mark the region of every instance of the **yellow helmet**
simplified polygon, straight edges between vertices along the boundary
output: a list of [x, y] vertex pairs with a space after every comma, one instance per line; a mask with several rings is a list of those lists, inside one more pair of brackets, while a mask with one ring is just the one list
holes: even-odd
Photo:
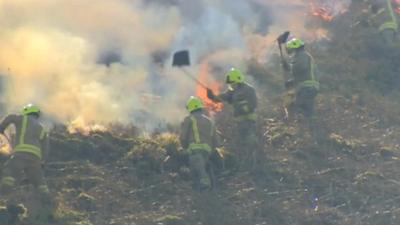
[[27, 104], [27, 105], [23, 107], [22, 112], [23, 115], [37, 114], [38, 116], [40, 113], [40, 108], [37, 106], [33, 104]]
[[192, 112], [196, 110], [204, 108], [204, 106], [202, 100], [196, 97], [192, 96], [191, 96], [187, 102], [186, 107], [189, 112]]
[[286, 43], [286, 48], [289, 49], [297, 49], [302, 47], [306, 44], [301, 40], [296, 38], [294, 38], [290, 40]]
[[243, 83], [244, 81], [244, 76], [241, 71], [235, 68], [231, 68], [231, 69], [227, 74], [226, 79], [226, 83], [232, 84], [236, 84]]

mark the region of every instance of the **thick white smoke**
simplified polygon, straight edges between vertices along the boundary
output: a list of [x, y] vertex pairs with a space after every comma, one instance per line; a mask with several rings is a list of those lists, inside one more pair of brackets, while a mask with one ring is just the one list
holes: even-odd
[[[2, 0], [0, 5], [1, 9], [0, 44], [0, 69], [4, 75], [10, 76], [8, 87], [8, 96], [5, 100], [11, 110], [21, 107], [28, 102], [34, 102], [40, 105], [46, 113], [51, 115], [64, 122], [80, 119], [86, 123], [91, 122], [130, 121], [134, 110], [141, 108], [140, 96], [144, 90], [139, 90], [146, 82], [150, 60], [150, 54], [155, 50], [168, 48], [174, 36], [180, 25], [179, 13], [176, 8], [144, 8], [138, 3], [120, 0], [116, 1], [100, 0], [93, 1], [13, 0]], [[115, 61], [106, 62], [109, 54], [116, 54]]]
[[302, 1], [284, 0], [200, 0], [196, 1], [178, 0], [100, 0], [92, 1], [70, 0], [0, 0], [0, 74], [6, 77], [7, 92], [2, 97], [7, 106], [8, 112], [15, 111], [28, 102], [33, 102], [41, 106], [44, 112], [59, 121], [68, 123], [73, 121], [84, 124], [94, 123], [123, 122], [143, 122], [143, 118], [158, 118], [172, 122], [179, 121], [185, 112], [184, 103], [189, 95], [194, 94], [195, 84], [176, 68], [171, 68], [171, 56], [174, 51], [184, 49], [190, 50], [193, 65], [189, 70], [196, 76], [199, 63], [207, 61], [225, 70], [234, 65], [245, 70], [245, 59], [253, 58], [265, 59], [266, 53], [274, 43], [277, 34], [289, 28], [300, 35], [307, 34], [304, 23], [307, 4]]

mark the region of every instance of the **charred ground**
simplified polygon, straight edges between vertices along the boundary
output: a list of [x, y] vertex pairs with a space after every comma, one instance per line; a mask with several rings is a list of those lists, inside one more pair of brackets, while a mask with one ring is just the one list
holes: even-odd
[[[398, 113], [400, 109], [398, 98], [399, 71], [396, 62], [399, 50], [384, 54], [378, 37], [370, 34], [368, 29], [362, 27], [352, 28], [348, 25], [353, 22], [352, 13], [346, 13], [325, 26], [333, 35], [331, 39], [311, 44], [307, 46], [317, 60], [320, 80], [322, 86], [317, 105], [318, 118], [311, 127], [301, 120], [284, 120], [282, 114], [282, 80], [275, 57], [266, 66], [249, 61], [249, 74], [257, 80], [260, 99], [259, 120], [259, 137], [263, 145], [261, 161], [263, 166], [256, 174], [235, 170], [235, 160], [231, 157], [226, 158], [226, 171], [218, 174], [216, 189], [210, 192], [196, 192], [190, 185], [188, 173], [180, 157], [176, 133], [172, 132], [142, 136], [134, 128], [118, 127], [105, 132], [93, 132], [88, 135], [69, 133], [64, 125], [56, 126], [51, 133], [52, 153], [45, 169], [51, 191], [58, 204], [57, 211], [52, 223], [57, 225], [110, 224], [126, 225], [131, 224], [145, 225], [149, 224], [182, 225], [186, 224], [223, 225], [241, 225], [258, 224], [275, 225], [294, 224], [305, 225], [322, 224], [361, 225], [400, 224], [400, 199], [398, 195], [400, 184], [399, 138], [400, 132]], [[232, 132], [228, 108], [216, 116], [218, 127], [228, 138]], [[227, 149], [233, 152], [238, 151], [227, 141]]]

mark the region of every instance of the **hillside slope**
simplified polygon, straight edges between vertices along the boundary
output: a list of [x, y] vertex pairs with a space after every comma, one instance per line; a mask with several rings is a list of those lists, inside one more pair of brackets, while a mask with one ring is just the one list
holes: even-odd
[[[127, 131], [123, 127], [107, 131], [95, 132], [85, 135], [78, 133], [70, 134], [64, 126], [56, 126], [51, 133], [52, 153], [45, 169], [51, 191], [58, 204], [54, 218], [50, 218], [51, 224], [58, 225], [133, 225], [322, 225], [381, 225], [400, 224], [400, 199], [398, 194], [400, 185], [400, 140], [399, 111], [398, 70], [396, 60], [400, 51], [395, 51], [391, 54], [383, 54], [378, 51], [380, 43], [372, 42], [362, 28], [352, 31], [349, 27], [351, 15], [350, 11], [330, 24], [323, 24], [332, 34], [331, 39], [312, 43], [308, 47], [317, 60], [320, 79], [322, 86], [317, 105], [318, 117], [311, 126], [304, 120], [291, 118], [287, 121], [282, 117], [281, 79], [276, 57], [268, 65], [260, 65], [255, 62], [249, 63], [249, 72], [258, 82], [257, 88], [260, 97], [259, 120], [259, 137], [262, 144], [261, 167], [256, 173], [236, 169], [234, 156], [227, 157], [225, 170], [218, 173], [216, 188], [211, 191], [199, 192], [192, 189], [187, 169], [180, 159], [176, 135], [172, 132], [141, 137], [131, 130]], [[217, 127], [229, 138], [231, 131], [230, 108], [216, 115]], [[31, 194], [25, 192], [28, 187], [22, 187], [18, 195], [29, 206], [32, 202]], [[227, 139], [227, 149], [233, 152], [238, 151]]]

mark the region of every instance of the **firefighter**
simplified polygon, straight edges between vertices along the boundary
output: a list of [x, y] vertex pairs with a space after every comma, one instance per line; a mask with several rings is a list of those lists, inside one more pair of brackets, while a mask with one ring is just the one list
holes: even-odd
[[242, 72], [236, 68], [232, 68], [226, 75], [226, 82], [229, 86], [225, 92], [218, 95], [215, 95], [212, 90], [208, 89], [207, 94], [208, 98], [215, 102], [227, 102], [233, 106], [233, 114], [236, 126], [236, 134], [234, 140], [235, 144], [240, 150], [242, 166], [241, 167], [247, 166], [254, 169], [257, 162], [257, 152], [259, 147], [256, 129], [256, 121], [257, 117], [256, 113], [257, 103], [257, 96], [254, 88], [245, 82], [245, 78]]
[[[16, 130], [16, 143], [13, 147], [13, 153], [10, 158], [5, 164], [0, 183], [0, 191], [4, 194], [10, 193], [16, 185], [18, 185], [25, 176], [30, 184], [34, 186], [35, 190], [40, 198], [41, 204], [43, 204], [37, 207], [42, 209], [50, 207], [50, 195], [48, 187], [44, 179], [42, 169], [42, 161], [46, 158], [49, 148], [49, 143], [48, 134], [43, 126], [39, 122], [40, 110], [38, 106], [32, 104], [28, 104], [23, 109], [21, 115], [13, 114], [6, 116], [0, 125], [0, 133], [4, 133], [5, 129], [9, 126], [13, 124]], [[10, 199], [11, 203], [14, 199]]]
[[191, 171], [194, 177], [195, 186], [201, 190], [210, 189], [212, 184], [211, 175], [208, 167], [210, 166], [210, 157], [218, 146], [220, 148], [216, 129], [212, 121], [205, 114], [203, 108], [204, 108], [203, 103], [199, 98], [191, 96], [187, 102], [186, 107], [189, 113], [189, 114], [184, 120], [181, 125], [180, 140], [182, 146], [187, 152], [189, 156], [189, 163]]
[[387, 45], [388, 47], [392, 47], [395, 42], [398, 31], [398, 16], [395, 10], [398, 6], [396, 1], [388, 0], [365, 0], [369, 8], [368, 12], [368, 16], [366, 16], [365, 22], [369, 25], [375, 27], [382, 37], [383, 43]]
[[307, 118], [313, 118], [314, 114], [314, 106], [315, 98], [319, 89], [319, 83], [315, 77], [315, 67], [313, 58], [305, 49], [305, 45], [303, 41], [296, 38], [294, 38], [286, 42], [286, 50], [289, 56], [289, 62], [283, 64], [284, 69], [287, 74], [288, 79], [285, 83], [285, 87], [290, 90], [290, 89], [294, 89], [294, 100], [290, 102], [289, 107], [289, 111], [292, 113], [298, 113], [303, 115]]

